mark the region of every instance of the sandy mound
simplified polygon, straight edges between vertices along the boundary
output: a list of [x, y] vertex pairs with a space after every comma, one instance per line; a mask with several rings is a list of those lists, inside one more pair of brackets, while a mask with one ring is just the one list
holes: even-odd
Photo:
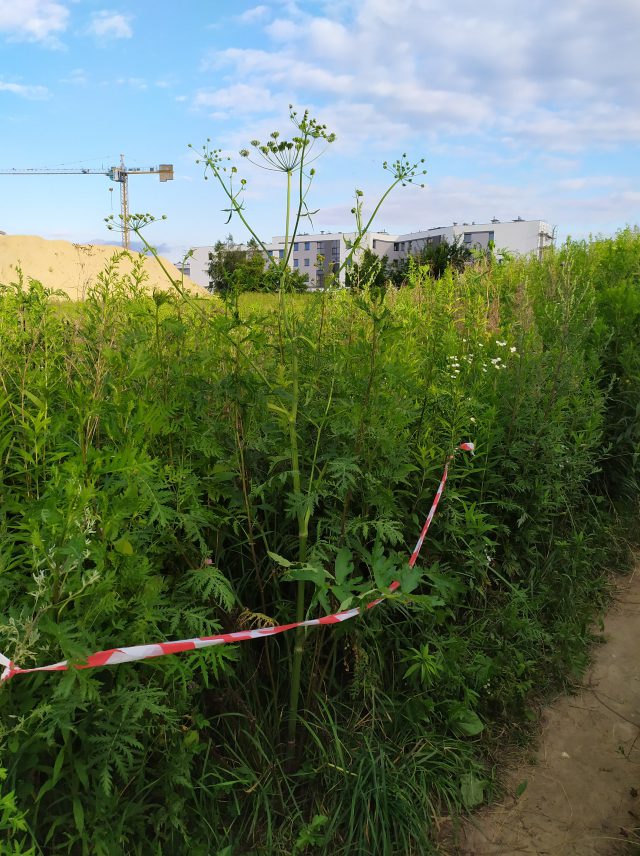
[[[89, 286], [96, 281], [97, 275], [104, 270], [115, 254], [121, 252], [121, 248], [114, 246], [82, 245], [61, 241], [48, 240], [33, 236], [0, 235], [0, 285], [17, 281], [17, 268], [21, 269], [25, 279], [31, 278], [39, 281], [48, 289], [65, 291], [73, 300], [83, 299]], [[169, 290], [171, 286], [157, 261], [152, 258], [144, 258], [144, 268], [147, 274], [145, 285], [148, 289]], [[134, 261], [141, 255], [131, 250], [130, 257], [124, 256], [117, 265], [120, 276], [131, 273]], [[205, 295], [209, 293], [185, 276], [184, 283], [189, 292]], [[180, 279], [180, 274], [176, 267], [165, 259], [161, 259], [171, 276]]]

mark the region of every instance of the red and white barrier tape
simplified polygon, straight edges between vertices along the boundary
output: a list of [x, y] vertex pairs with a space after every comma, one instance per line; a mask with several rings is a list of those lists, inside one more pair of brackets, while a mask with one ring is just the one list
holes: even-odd
[[[360, 614], [361, 608], [357, 607], [345, 611], [313, 619], [288, 624], [220, 634], [213, 636], [110, 649], [88, 655], [86, 663], [70, 664], [66, 660], [51, 665], [29, 668], [20, 668], [0, 652], [0, 665], [5, 667], [0, 677], [0, 682], [6, 681], [18, 674], [37, 672], [65, 671], [71, 668], [80, 670], [147, 659], [204, 648], [215, 645], [238, 642], [272, 636], [300, 627], [337, 624], [351, 619]], [[409, 560], [409, 566], [413, 567], [416, 562], [444, 489], [447, 480], [449, 464], [454, 456], [449, 455], [436, 494], [418, 540]], [[460, 444], [459, 449], [473, 453], [474, 444], [470, 442]], [[372, 609], [386, 598], [382, 597], [367, 604], [366, 609]], [[399, 581], [393, 581], [389, 587], [391, 593], [400, 587]]]

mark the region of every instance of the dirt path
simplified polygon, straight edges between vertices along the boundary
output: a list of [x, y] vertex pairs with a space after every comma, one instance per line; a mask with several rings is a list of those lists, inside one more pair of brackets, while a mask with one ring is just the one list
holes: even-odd
[[[536, 755], [505, 774], [505, 796], [501, 803], [476, 814], [457, 835], [457, 845], [442, 851], [460, 856], [598, 856], [640, 852], [636, 844], [640, 836], [640, 571], [640, 565], [632, 576], [621, 581], [618, 598], [605, 620], [605, 643], [596, 649], [591, 667], [585, 676], [583, 690], [577, 695], [560, 698], [544, 712], [542, 730]], [[515, 796], [518, 786], [527, 781], [527, 787], [519, 798]]]

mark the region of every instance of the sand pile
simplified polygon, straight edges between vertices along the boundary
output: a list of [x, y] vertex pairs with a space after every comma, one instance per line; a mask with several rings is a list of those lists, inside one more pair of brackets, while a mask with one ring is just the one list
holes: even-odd
[[[48, 289], [65, 291], [74, 301], [85, 298], [88, 288], [121, 249], [115, 246], [83, 245], [31, 236], [0, 235], [0, 285], [18, 281], [17, 268], [21, 269], [25, 279], [31, 278], [39, 281]], [[154, 289], [167, 290], [172, 288], [155, 258], [144, 258], [144, 269], [147, 274], [145, 285], [150, 291]], [[118, 270], [120, 276], [130, 274], [134, 261], [141, 255], [131, 250], [129, 258], [125, 256], [119, 261]], [[185, 288], [192, 293], [205, 295], [209, 293], [185, 276], [184, 281]], [[171, 276], [179, 280], [181, 275], [175, 266], [165, 259], [161, 259]]]

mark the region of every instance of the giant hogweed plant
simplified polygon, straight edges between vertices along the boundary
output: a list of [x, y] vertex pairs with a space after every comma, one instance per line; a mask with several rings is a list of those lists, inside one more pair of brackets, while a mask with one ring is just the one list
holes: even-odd
[[[315, 423], [310, 449], [301, 450], [300, 421], [310, 417], [300, 409], [318, 387], [318, 376], [301, 372], [300, 360], [303, 353], [306, 359], [315, 346], [304, 334], [287, 299], [290, 257], [302, 222], [312, 216], [308, 200], [316, 170], [314, 165], [336, 136], [305, 110], [301, 116], [290, 106], [289, 118], [294, 128], [294, 135], [288, 140], [275, 130], [266, 141], [252, 140], [249, 147], [240, 151], [240, 156], [258, 167], [282, 174], [286, 183], [283, 259], [277, 262], [269, 256], [265, 245], [251, 224], [244, 201], [247, 179], [240, 177], [238, 168], [221, 149], [212, 148], [208, 139], [196, 162], [204, 165], [206, 179], [213, 177], [228, 200], [227, 223], [237, 216], [270, 263], [280, 270], [278, 328], [279, 356], [276, 380], [269, 380], [239, 342], [234, 343], [239, 359], [246, 359], [265, 383], [269, 392], [267, 408], [282, 430], [283, 440], [288, 448], [291, 508], [297, 524], [297, 548], [293, 557], [282, 557], [269, 549], [268, 554], [276, 564], [287, 569], [283, 579], [296, 582], [295, 621], [302, 621], [311, 605], [321, 600], [327, 608], [332, 577], [320, 566], [309, 562], [310, 523], [327, 474], [327, 462], [322, 463], [318, 457], [323, 432], [332, 413], [333, 386], [326, 393], [324, 412]], [[339, 284], [341, 272], [353, 259], [385, 200], [396, 187], [414, 183], [425, 173], [424, 159], [412, 163], [405, 153], [393, 163], [384, 162], [383, 168], [391, 174], [392, 180], [366, 219], [363, 214], [363, 192], [357, 188], [353, 210], [356, 224], [356, 237], [347, 242], [348, 253], [328, 283]], [[377, 309], [374, 301], [360, 300], [359, 307], [372, 318], [370, 366], [363, 417], [357, 431], [355, 457], [361, 454], [366, 411], [369, 407], [376, 370], [376, 349], [389, 313], [381, 304]], [[297, 628], [291, 661], [288, 730], [289, 755], [293, 757], [295, 750], [305, 629]], [[356, 592], [362, 600], [373, 597], [376, 587], [386, 588], [392, 580], [388, 567], [386, 575], [377, 574], [377, 565], [372, 563], [375, 587], [356, 586], [348, 597], [350, 601]], [[246, 479], [241, 437], [237, 436], [248, 527], [253, 530], [252, 512], [246, 494]], [[153, 253], [140, 231], [153, 219], [147, 215], [134, 215], [129, 226]], [[345, 496], [342, 518], [342, 537], [344, 533], [350, 493]], [[345, 593], [346, 576], [342, 571], [340, 593]], [[311, 599], [308, 594], [309, 582], [312, 586]], [[258, 572], [259, 587], [264, 588]]]

